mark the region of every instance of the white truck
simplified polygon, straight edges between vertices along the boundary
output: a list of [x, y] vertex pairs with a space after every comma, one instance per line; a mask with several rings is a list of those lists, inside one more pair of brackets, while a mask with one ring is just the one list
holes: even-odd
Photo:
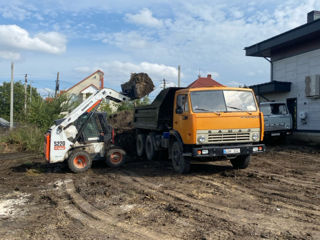
[[292, 134], [292, 118], [290, 113], [289, 112], [286, 104], [282, 102], [261, 102], [260, 105], [260, 109], [263, 113], [264, 117], [264, 135], [267, 137], [277, 137], [281, 136], [284, 137], [288, 135]]
[[90, 168], [93, 160], [98, 159], [105, 158], [108, 165], [114, 167], [122, 165], [125, 159], [125, 151], [122, 149], [114, 145], [114, 132], [111, 126], [107, 123], [106, 114], [95, 112], [101, 102], [104, 98], [119, 102], [131, 100], [130, 98], [118, 92], [111, 89], [106, 88], [96, 92], [84, 101], [76, 108], [62, 119], [56, 120], [54, 125], [49, 129], [45, 135], [45, 143], [44, 147], [45, 159], [50, 163], [62, 162], [66, 160], [71, 171], [78, 173], [79, 172], [83, 172]]

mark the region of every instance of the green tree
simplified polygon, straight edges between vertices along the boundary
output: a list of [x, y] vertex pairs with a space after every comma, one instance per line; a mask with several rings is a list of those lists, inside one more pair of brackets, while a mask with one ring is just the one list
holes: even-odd
[[100, 106], [99, 109], [99, 111], [104, 112], [106, 112], [108, 116], [112, 114], [113, 112], [112, 107], [111, 109], [110, 103], [108, 103], [105, 101], [103, 101]]
[[[25, 121], [24, 106], [25, 93], [24, 86], [20, 81], [14, 83], [14, 121]], [[10, 116], [10, 95], [11, 83], [9, 82], [3, 82], [2, 86], [0, 86], [0, 117], [9, 120]], [[36, 88], [32, 88], [32, 101], [35, 100], [41, 99], [41, 97], [37, 91], [36, 92]], [[28, 101], [27, 104], [29, 104], [30, 94], [30, 86], [28, 86], [27, 89], [27, 97]]]
[[78, 103], [72, 101], [65, 95], [61, 95], [55, 98], [49, 98], [45, 100], [41, 98], [34, 100], [28, 109], [26, 118], [28, 123], [34, 124], [38, 127], [44, 131], [48, 129], [52, 125], [54, 121], [62, 117], [60, 112], [66, 112], [75, 107]]
[[142, 100], [141, 105], [146, 105], [150, 104], [150, 98], [147, 96], [145, 96]]
[[134, 104], [133, 102], [125, 101], [126, 102], [122, 102], [118, 107], [117, 109], [118, 113], [120, 111], [129, 110], [133, 110], [134, 108]]

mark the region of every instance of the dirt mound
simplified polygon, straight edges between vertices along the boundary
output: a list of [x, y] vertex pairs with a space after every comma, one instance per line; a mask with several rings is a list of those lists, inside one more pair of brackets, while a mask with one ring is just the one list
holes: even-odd
[[135, 130], [133, 129], [133, 125], [134, 111], [132, 110], [124, 110], [126, 111], [121, 111], [110, 116], [109, 118], [109, 122], [114, 129], [115, 131], [115, 143], [118, 147], [119, 146], [125, 150], [130, 156], [131, 157], [135, 155]]
[[109, 122], [116, 131], [117, 133], [133, 129], [133, 125], [134, 111], [132, 110], [125, 110], [116, 113], [109, 116]]
[[122, 91], [131, 98], [134, 99], [138, 99], [143, 97], [147, 95], [154, 90], [154, 85], [150, 77], [145, 73], [132, 73], [129, 81], [121, 85]]

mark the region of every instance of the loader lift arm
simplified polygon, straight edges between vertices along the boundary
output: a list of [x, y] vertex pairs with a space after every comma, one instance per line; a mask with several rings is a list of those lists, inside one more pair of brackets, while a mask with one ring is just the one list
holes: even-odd
[[116, 102], [120, 102], [132, 100], [130, 98], [112, 89], [106, 88], [103, 89], [98, 91], [94, 94], [92, 95], [84, 101], [70, 113], [66, 116], [64, 120], [59, 124], [58, 128], [61, 130], [68, 126], [71, 122], [72, 123], [80, 117], [83, 113], [88, 112], [89, 112], [98, 105], [99, 105], [103, 98], [108, 99], [109, 99]]

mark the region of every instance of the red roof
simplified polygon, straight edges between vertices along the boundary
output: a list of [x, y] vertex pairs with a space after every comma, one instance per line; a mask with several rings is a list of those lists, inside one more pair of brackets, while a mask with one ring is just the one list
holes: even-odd
[[208, 74], [207, 77], [200, 77], [188, 86], [186, 87], [188, 88], [192, 88], [209, 87], [221, 87], [225, 86], [212, 79], [211, 74]]

